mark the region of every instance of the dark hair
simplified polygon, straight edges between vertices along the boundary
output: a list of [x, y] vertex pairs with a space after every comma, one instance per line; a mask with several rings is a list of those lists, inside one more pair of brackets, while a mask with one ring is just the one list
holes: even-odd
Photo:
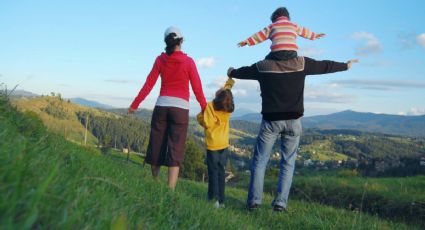
[[216, 94], [216, 96], [213, 101], [213, 105], [215, 110], [219, 111], [223, 111], [231, 113], [234, 111], [234, 104], [233, 97], [232, 93], [230, 89], [220, 89]]
[[176, 33], [171, 33], [167, 35], [164, 40], [166, 44], [166, 46], [165, 50], [167, 54], [167, 55], [171, 55], [174, 51], [176, 46], [180, 44], [183, 38], [174, 38], [177, 36]]
[[280, 7], [276, 9], [272, 14], [270, 18], [273, 23], [277, 20], [277, 18], [284, 16], [288, 18], [289, 20], [290, 18], [289, 13], [287, 9], [284, 7]]

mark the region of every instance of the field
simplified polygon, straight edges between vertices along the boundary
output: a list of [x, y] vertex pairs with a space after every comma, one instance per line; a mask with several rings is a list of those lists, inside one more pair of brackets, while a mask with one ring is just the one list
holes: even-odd
[[143, 167], [138, 163], [132, 163], [117, 153], [103, 154], [97, 149], [86, 147], [67, 141], [61, 136], [50, 132], [34, 114], [17, 112], [1, 97], [0, 104], [0, 170], [1, 174], [0, 185], [0, 225], [1, 229], [106, 229], [237, 229], [410, 229], [414, 229], [418, 227], [398, 222], [393, 222], [358, 212], [354, 212], [306, 201], [291, 200], [288, 213], [273, 213], [268, 205], [272, 199], [269, 195], [265, 195], [265, 204], [256, 213], [249, 213], [244, 209], [245, 189], [229, 188], [226, 193], [227, 197], [226, 208], [217, 210], [205, 199], [207, 190], [205, 184], [181, 179], [174, 193], [165, 186], [164, 177], [159, 181], [152, 180], [149, 174], [149, 169]]
[[317, 140], [310, 144], [302, 146], [301, 150], [300, 151], [300, 155], [303, 155], [308, 153], [312, 157], [309, 159], [314, 160], [322, 161], [333, 160], [347, 160], [349, 156], [333, 151], [335, 150], [331, 147], [332, 143], [328, 140], [323, 140], [319, 141]]
[[[419, 176], [400, 178], [393, 177], [389, 178], [370, 178], [357, 176], [356, 171], [344, 170], [336, 170], [333, 172], [322, 173], [316, 172], [317, 175], [295, 176], [291, 190], [290, 198], [293, 199], [318, 203], [349, 210], [366, 212], [387, 219], [395, 220], [420, 226], [425, 226], [424, 218], [425, 214], [425, 194], [423, 189], [425, 188], [425, 176]], [[276, 173], [276, 169], [269, 169], [266, 176], [264, 191], [270, 194], [274, 194], [277, 180]], [[246, 175], [241, 175], [234, 180], [231, 184], [235, 187], [242, 188], [247, 187], [248, 179]]]

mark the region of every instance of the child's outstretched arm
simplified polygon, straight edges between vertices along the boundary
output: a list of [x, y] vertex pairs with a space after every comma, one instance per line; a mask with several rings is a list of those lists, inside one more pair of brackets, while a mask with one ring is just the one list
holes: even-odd
[[223, 88], [226, 89], [232, 89], [233, 86], [235, 82], [231, 77], [229, 77], [225, 84]]
[[326, 34], [322, 33], [317, 34], [308, 29], [308, 28], [297, 25], [297, 27], [296, 31], [299, 36], [312, 40], [318, 39], [324, 37], [325, 35]]
[[266, 27], [245, 40], [238, 43], [238, 47], [242, 47], [247, 45], [252, 46], [260, 43], [268, 39], [270, 35], [271, 30], [271, 26], [268, 26]]

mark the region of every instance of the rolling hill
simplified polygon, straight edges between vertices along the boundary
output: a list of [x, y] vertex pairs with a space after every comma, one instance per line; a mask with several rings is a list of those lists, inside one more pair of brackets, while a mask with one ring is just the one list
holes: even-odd
[[[32, 113], [38, 116], [43, 122], [49, 130], [62, 135], [69, 140], [80, 143], [84, 143], [85, 128], [78, 118], [77, 114], [87, 112], [98, 116], [109, 117], [117, 117], [117, 115], [115, 114], [88, 107], [75, 104], [63, 99], [58, 96], [39, 96], [30, 98], [26, 97], [12, 98], [12, 103], [19, 111]], [[92, 145], [99, 143], [96, 138], [89, 132], [87, 136], [88, 138], [87, 142]]]
[[303, 123], [304, 127], [308, 128], [331, 129], [347, 129], [378, 133], [392, 134], [397, 135], [418, 136], [425, 137], [425, 115], [419, 116], [411, 116], [389, 115], [385, 114], [363, 113], [362, 113], [349, 110], [327, 115], [307, 117], [303, 118]]

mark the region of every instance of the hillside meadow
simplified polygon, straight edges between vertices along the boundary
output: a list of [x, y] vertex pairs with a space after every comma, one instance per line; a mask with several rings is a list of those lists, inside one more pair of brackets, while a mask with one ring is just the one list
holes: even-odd
[[416, 229], [417, 227], [398, 222], [394, 222], [365, 214], [327, 206], [311, 202], [291, 200], [288, 213], [273, 213], [268, 204], [272, 200], [269, 195], [265, 195], [265, 204], [256, 213], [248, 213], [244, 208], [246, 193], [245, 189], [227, 188], [226, 209], [214, 209], [206, 199], [206, 184], [180, 179], [176, 191], [172, 192], [165, 185], [164, 176], [158, 181], [151, 180], [148, 169], [137, 163], [132, 163], [119, 155], [111, 156], [91, 147], [84, 147], [68, 141], [61, 136], [53, 133], [46, 128], [34, 112], [21, 113], [12, 108], [4, 98], [0, 98], [0, 176], [0, 214], [0, 229], [130, 229], [301, 229]]
[[[335, 170], [332, 172], [312, 172], [306, 175], [298, 175], [294, 177], [290, 195], [290, 198], [293, 199], [322, 204], [338, 208], [346, 209], [355, 212], [359, 211], [378, 216], [385, 219], [398, 221], [424, 227], [425, 207], [425, 176], [401, 177], [373, 178], [358, 176], [355, 170]], [[264, 191], [271, 195], [275, 193], [275, 189], [278, 169], [268, 168], [264, 184]], [[245, 188], [249, 182], [248, 175], [238, 175], [229, 183], [234, 187], [241, 188]]]

